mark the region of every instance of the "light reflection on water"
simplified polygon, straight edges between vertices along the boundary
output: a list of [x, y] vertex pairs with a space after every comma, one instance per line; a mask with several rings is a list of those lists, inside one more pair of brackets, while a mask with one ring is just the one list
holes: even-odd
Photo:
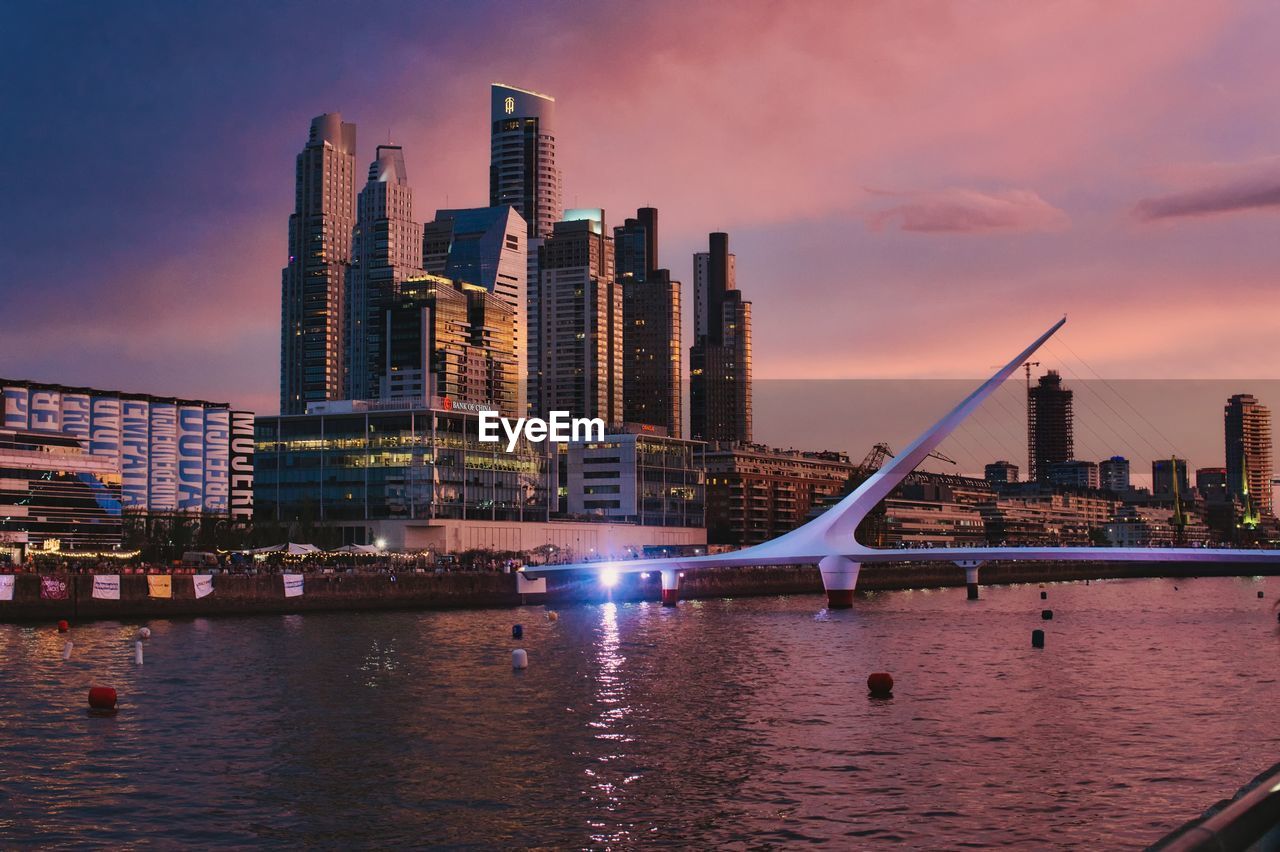
[[[77, 626], [72, 660], [60, 659], [64, 639], [50, 626], [0, 626], [0, 845], [104, 844], [389, 846], [434, 843], [492, 846], [785, 845], [827, 841], [843, 846], [1137, 847], [1153, 841], [1280, 758], [1275, 597], [1280, 580], [1245, 578], [1051, 585], [1044, 604], [1035, 585], [984, 589], [982, 601], [968, 603], [963, 589], [868, 594], [850, 611], [827, 612], [813, 596], [686, 602], [675, 611], [646, 603], [569, 607], [549, 623], [538, 608], [460, 612], [332, 614], [154, 621], [144, 667], [133, 664], [131, 639], [140, 622]], [[85, 716], [85, 692], [95, 683], [116, 686], [122, 711], [110, 720]], [[864, 678], [875, 670], [892, 671], [897, 682], [892, 700], [867, 700]], [[509, 652], [519, 644], [530, 654], [530, 669], [512, 673]], [[1028, 647], [1035, 627], [1048, 632], [1046, 650]], [[522, 643], [509, 639], [513, 621], [526, 625]]]

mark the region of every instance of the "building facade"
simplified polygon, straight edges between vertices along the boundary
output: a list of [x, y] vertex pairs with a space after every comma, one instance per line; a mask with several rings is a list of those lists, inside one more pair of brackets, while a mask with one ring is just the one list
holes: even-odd
[[197, 516], [247, 525], [253, 518], [253, 448], [254, 414], [209, 402], [30, 382], [0, 380], [3, 397], [3, 429], [71, 437], [97, 463], [100, 459], [118, 472], [122, 510], [148, 516]]
[[309, 139], [296, 161], [295, 206], [289, 220], [288, 262], [282, 273], [280, 410], [287, 413], [302, 413], [310, 403], [342, 397], [345, 371], [344, 322], [346, 276], [351, 257], [354, 222], [356, 124], [343, 122], [339, 112], [319, 116], [312, 120]]
[[1070, 459], [1062, 462], [1055, 462], [1048, 464], [1047, 475], [1047, 480], [1050, 485], [1077, 488], [1098, 489], [1100, 485], [1099, 467], [1097, 463], [1083, 460]]
[[1225, 467], [1212, 467], [1196, 469], [1196, 488], [1202, 498], [1208, 503], [1219, 504], [1228, 502], [1230, 498], [1228, 483], [1227, 471]]
[[1156, 459], [1152, 461], [1152, 496], [1171, 501], [1176, 493], [1182, 500], [1188, 500], [1190, 496], [1190, 484], [1188, 474], [1188, 462], [1184, 459], [1175, 458], [1166, 459]]
[[682, 433], [682, 344], [681, 282], [672, 280], [669, 270], [658, 268], [657, 209], [640, 208], [635, 218], [627, 218], [623, 225], [614, 229], [616, 272], [622, 290], [623, 310], [623, 384], [624, 390], [623, 419], [627, 422], [648, 424], [664, 429], [669, 436], [680, 437]]
[[1226, 469], [1229, 493], [1245, 507], [1245, 524], [1255, 526], [1261, 517], [1273, 515], [1271, 491], [1272, 469], [1272, 440], [1270, 411], [1251, 394], [1238, 394], [1230, 397], [1224, 409], [1224, 423], [1226, 458]]
[[751, 303], [743, 299], [734, 279], [735, 259], [728, 251], [728, 235], [712, 232], [705, 260], [695, 254], [695, 327], [699, 331], [690, 353], [690, 435], [695, 440], [750, 443], [752, 436], [752, 390]]
[[1074, 459], [1073, 427], [1073, 392], [1064, 387], [1057, 371], [1048, 370], [1028, 392], [1028, 480], [1048, 482], [1050, 465]]
[[527, 223], [511, 205], [497, 207], [437, 210], [434, 220], [424, 226], [422, 255], [424, 269], [427, 273], [483, 287], [511, 307], [518, 378], [517, 403], [521, 417], [528, 411], [526, 391], [529, 366], [528, 331], [528, 248]]
[[1099, 473], [1100, 487], [1117, 494], [1125, 494], [1131, 490], [1130, 462], [1122, 456], [1114, 456], [1099, 463]]
[[0, 563], [21, 563], [32, 550], [108, 551], [121, 544], [123, 524], [119, 460], [90, 453], [80, 439], [68, 433], [7, 428], [0, 428]]
[[707, 534], [709, 543], [742, 546], [759, 543], [796, 528], [806, 521], [811, 510], [825, 499], [842, 493], [859, 469], [846, 454], [833, 452], [808, 452], [776, 449], [761, 445], [722, 442], [708, 445], [705, 452], [707, 504]]
[[380, 398], [390, 400], [416, 400], [420, 404], [433, 397], [449, 398], [452, 402], [491, 407], [507, 417], [523, 416], [519, 403], [519, 381], [511, 306], [482, 287], [427, 274], [402, 281], [399, 294], [386, 312], [385, 351], [377, 364], [381, 373]]
[[491, 87], [491, 137], [490, 206], [511, 205], [527, 224], [529, 238], [548, 238], [561, 215], [561, 177], [556, 158], [555, 99], [549, 96], [495, 82]]
[[347, 365], [344, 399], [377, 397], [383, 373], [379, 368], [385, 352], [385, 316], [398, 294], [403, 280], [422, 274], [422, 226], [413, 220], [412, 197], [401, 146], [380, 145], [370, 166], [367, 183], [359, 195], [357, 220], [353, 240], [353, 260], [347, 275], [346, 332]]
[[574, 417], [597, 417], [612, 425], [622, 422], [623, 392], [622, 324], [623, 309], [621, 288], [615, 278], [613, 241], [605, 229], [604, 211], [599, 209], [568, 210], [565, 220], [557, 223], [541, 250], [541, 274], [537, 300], [540, 314], [536, 344], [539, 357], [537, 415], [546, 417], [549, 411], [567, 411]]
[[702, 455], [703, 444], [659, 435], [649, 427], [636, 423], [625, 431], [606, 434], [602, 440], [573, 442], [567, 446], [567, 510], [571, 517], [591, 517], [650, 526], [705, 528], [705, 478]]
[[1018, 466], [1006, 460], [1000, 460], [984, 466], [984, 480], [993, 485], [1002, 485], [1019, 482], [1019, 470]]

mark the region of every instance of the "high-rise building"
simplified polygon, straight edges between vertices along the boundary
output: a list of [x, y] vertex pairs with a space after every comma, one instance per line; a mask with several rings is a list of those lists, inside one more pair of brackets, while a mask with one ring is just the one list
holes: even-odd
[[1114, 456], [1099, 463], [1100, 487], [1113, 493], [1122, 494], [1131, 490], [1130, 462], [1122, 456]]
[[423, 264], [425, 272], [483, 287], [512, 308], [513, 336], [516, 349], [518, 380], [517, 407], [518, 417], [527, 414], [526, 387], [529, 365], [528, 332], [528, 249], [527, 224], [511, 205], [503, 205], [498, 207], [438, 210], [433, 221], [424, 226], [423, 247]]
[[1047, 482], [1049, 478], [1049, 465], [1072, 459], [1074, 451], [1073, 434], [1072, 391], [1064, 387], [1058, 371], [1050, 370], [1039, 378], [1038, 384], [1028, 389], [1028, 454], [1029, 480]]
[[384, 319], [404, 279], [422, 274], [422, 226], [413, 220], [412, 191], [408, 184], [402, 148], [394, 145], [380, 145], [369, 169], [368, 181], [359, 196], [357, 221], [354, 233], [352, 266], [348, 269], [346, 294], [347, 362], [346, 399], [370, 399], [378, 396], [382, 373], [378, 366], [385, 346]]
[[549, 96], [494, 82], [491, 87], [491, 141], [490, 206], [511, 205], [526, 220], [529, 237], [548, 238], [561, 214], [561, 178], [556, 158], [555, 99]]
[[380, 398], [385, 399], [410, 399], [426, 406], [448, 397], [450, 404], [467, 403], [479, 407], [492, 407], [508, 418], [524, 414], [517, 404], [519, 385], [515, 350], [513, 313], [509, 305], [483, 287], [431, 275], [423, 275], [403, 280], [399, 293], [385, 313], [386, 349], [378, 365], [381, 376]]
[[351, 258], [354, 221], [356, 124], [343, 122], [340, 113], [329, 113], [312, 119], [309, 140], [296, 158], [295, 208], [289, 219], [289, 260], [282, 273], [280, 410], [285, 414], [302, 413], [308, 403], [340, 398], [344, 391], [345, 348], [343, 339], [346, 275]]
[[623, 305], [624, 397], [623, 419], [630, 422], [661, 427], [672, 437], [680, 437], [682, 429], [681, 404], [682, 357], [681, 340], [681, 283], [672, 280], [669, 270], [658, 268], [657, 209], [641, 207], [636, 217], [627, 219], [623, 225], [614, 229], [616, 271], [622, 290]]
[[983, 478], [992, 485], [1002, 485], [1018, 482], [1019, 474], [1018, 466], [1006, 460], [1001, 460], [985, 465]]
[[1166, 498], [1173, 500], [1176, 485], [1176, 493], [1184, 500], [1188, 498], [1190, 487], [1187, 460], [1175, 458], [1165, 459], [1156, 459], [1152, 461], [1152, 496]]
[[695, 312], [696, 340], [690, 351], [690, 409], [691, 437], [696, 440], [750, 443], [752, 434], [751, 347], [751, 303], [743, 299], [735, 281], [736, 257], [728, 252], [728, 234], [711, 233], [709, 252], [695, 254]]
[[1258, 517], [1272, 514], [1271, 484], [1272, 476], [1272, 443], [1270, 411], [1251, 394], [1239, 394], [1231, 396], [1224, 409], [1227, 485], [1229, 493], [1245, 506], [1246, 520], [1255, 522]]
[[537, 297], [539, 320], [531, 350], [538, 353], [536, 412], [542, 416], [553, 410], [568, 411], [574, 417], [599, 417], [609, 424], [621, 423], [623, 399], [622, 320], [622, 293], [614, 273], [614, 246], [605, 229], [604, 210], [591, 208], [567, 211], [541, 249], [541, 271]]

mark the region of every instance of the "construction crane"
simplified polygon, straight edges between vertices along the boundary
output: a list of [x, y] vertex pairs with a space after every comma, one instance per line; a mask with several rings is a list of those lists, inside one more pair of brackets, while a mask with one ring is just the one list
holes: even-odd
[[[861, 463], [860, 467], [863, 472], [868, 474], [878, 470], [887, 458], [893, 458], [895, 454], [887, 443], [877, 442], [872, 448]], [[927, 458], [934, 458], [953, 465], [958, 465], [957, 461], [939, 452], [935, 451], [928, 454]]]
[[1180, 479], [1178, 475], [1178, 457], [1174, 455], [1169, 459], [1172, 472], [1172, 480], [1174, 511], [1171, 518], [1174, 534], [1174, 545], [1180, 547], [1184, 545], [1188, 520], [1184, 509], [1179, 485]]

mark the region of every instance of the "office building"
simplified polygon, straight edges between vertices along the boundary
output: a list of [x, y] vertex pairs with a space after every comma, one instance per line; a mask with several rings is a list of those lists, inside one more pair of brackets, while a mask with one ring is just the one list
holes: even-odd
[[669, 270], [658, 268], [657, 209], [646, 207], [614, 229], [616, 273], [622, 289], [623, 309], [623, 353], [624, 421], [662, 427], [668, 435], [679, 438], [682, 433], [682, 357], [681, 282], [672, 280]]
[[330, 528], [336, 540], [360, 544], [381, 543], [390, 549], [428, 550], [437, 554], [479, 550], [526, 552], [541, 549], [563, 559], [632, 555], [654, 545], [675, 546], [705, 545], [705, 529], [643, 526], [635, 523], [552, 519], [557, 484], [556, 455], [521, 438], [513, 452], [506, 452], [506, 444], [479, 441], [477, 412], [444, 407], [443, 401], [339, 401], [315, 405], [309, 415], [258, 418], [256, 484], [259, 523]]
[[1101, 488], [1117, 494], [1125, 494], [1131, 490], [1130, 462], [1122, 456], [1114, 456], [1099, 463], [1099, 483]]
[[84, 443], [74, 435], [62, 432], [0, 428], [0, 563], [21, 564], [34, 550], [109, 551], [121, 545], [123, 525], [119, 460], [90, 453]]
[[515, 348], [513, 314], [510, 305], [483, 287], [424, 274], [401, 281], [400, 292], [386, 312], [386, 348], [377, 366], [382, 374], [378, 398], [417, 400], [420, 404], [434, 397], [448, 398], [451, 404], [465, 403], [493, 409], [510, 418], [524, 416], [518, 404], [519, 383]]
[[1228, 486], [1227, 471], [1226, 467], [1212, 467], [1196, 469], [1196, 488], [1200, 495], [1207, 503], [1218, 504], [1227, 502], [1230, 498]]
[[1190, 500], [1190, 487], [1187, 460], [1175, 458], [1165, 459], [1156, 459], [1152, 461], [1152, 493], [1153, 497], [1169, 500], [1174, 499], [1175, 491], [1181, 500]]
[[650, 526], [697, 528], [705, 527], [705, 482], [701, 444], [656, 434], [639, 425], [628, 425], [621, 431], [606, 434], [602, 440], [571, 442], [567, 452], [567, 509], [570, 517], [591, 517]]
[[983, 478], [992, 485], [1000, 485], [1018, 482], [1019, 472], [1018, 466], [1006, 460], [1001, 460], [985, 465]]
[[549, 96], [494, 82], [491, 86], [491, 139], [490, 206], [511, 205], [527, 223], [527, 235], [531, 238], [546, 238], [551, 236], [554, 224], [561, 217], [561, 177], [556, 158], [555, 99]]
[[1072, 391], [1064, 387], [1057, 371], [1051, 370], [1040, 377], [1037, 384], [1028, 390], [1028, 447], [1029, 481], [1048, 481], [1050, 466], [1073, 458], [1074, 452], [1073, 433]]
[[295, 208], [289, 219], [288, 262], [282, 273], [280, 410], [287, 413], [301, 413], [309, 402], [340, 398], [344, 391], [345, 350], [343, 342], [346, 275], [351, 256], [354, 222], [356, 124], [343, 122], [339, 112], [319, 116], [312, 120], [309, 139], [296, 161]]
[[422, 226], [413, 220], [412, 191], [408, 184], [402, 147], [393, 145], [379, 145], [369, 169], [368, 181], [359, 196], [357, 221], [353, 241], [353, 261], [347, 276], [346, 330], [347, 360], [345, 399], [372, 398], [378, 395], [382, 374], [378, 367], [385, 345], [385, 317], [404, 279], [422, 274]]
[[0, 380], [3, 408], [2, 428], [18, 433], [70, 436], [93, 460], [102, 460], [118, 472], [122, 510], [144, 516], [198, 516], [247, 524], [253, 517], [253, 413], [210, 402], [22, 381]]
[[527, 413], [526, 387], [529, 367], [528, 331], [528, 247], [527, 224], [511, 205], [497, 207], [438, 210], [433, 221], [424, 226], [423, 245], [423, 267], [427, 273], [483, 287], [511, 307], [518, 378], [517, 404], [520, 417]]
[[603, 209], [568, 210], [564, 220], [557, 223], [541, 250], [541, 270], [537, 302], [540, 315], [535, 344], [539, 357], [537, 414], [545, 417], [549, 411], [567, 411], [574, 417], [602, 418], [608, 425], [621, 423], [623, 399], [622, 319], [622, 291], [614, 275], [614, 242], [606, 231]]
[[805, 523], [811, 510], [828, 498], [844, 493], [851, 478], [860, 470], [845, 453], [833, 452], [810, 452], [776, 449], [762, 445], [722, 442], [708, 445], [705, 451], [707, 506], [706, 512], [708, 541], [714, 544], [748, 545], [759, 543], [796, 528]]
[[1049, 463], [1047, 473], [1047, 480], [1049, 485], [1061, 487], [1098, 489], [1100, 484], [1098, 464], [1090, 461], [1070, 459], [1066, 461]]
[[1251, 394], [1238, 394], [1230, 397], [1224, 409], [1224, 422], [1228, 492], [1245, 507], [1245, 524], [1253, 526], [1261, 517], [1272, 515], [1271, 483], [1272, 479], [1272, 443], [1270, 411]]
[[752, 434], [751, 353], [751, 303], [744, 300], [736, 285], [734, 256], [728, 252], [728, 235], [723, 233], [711, 233], [709, 252], [695, 254], [695, 316], [696, 340], [690, 351], [690, 411], [691, 437], [695, 440], [750, 443]]

